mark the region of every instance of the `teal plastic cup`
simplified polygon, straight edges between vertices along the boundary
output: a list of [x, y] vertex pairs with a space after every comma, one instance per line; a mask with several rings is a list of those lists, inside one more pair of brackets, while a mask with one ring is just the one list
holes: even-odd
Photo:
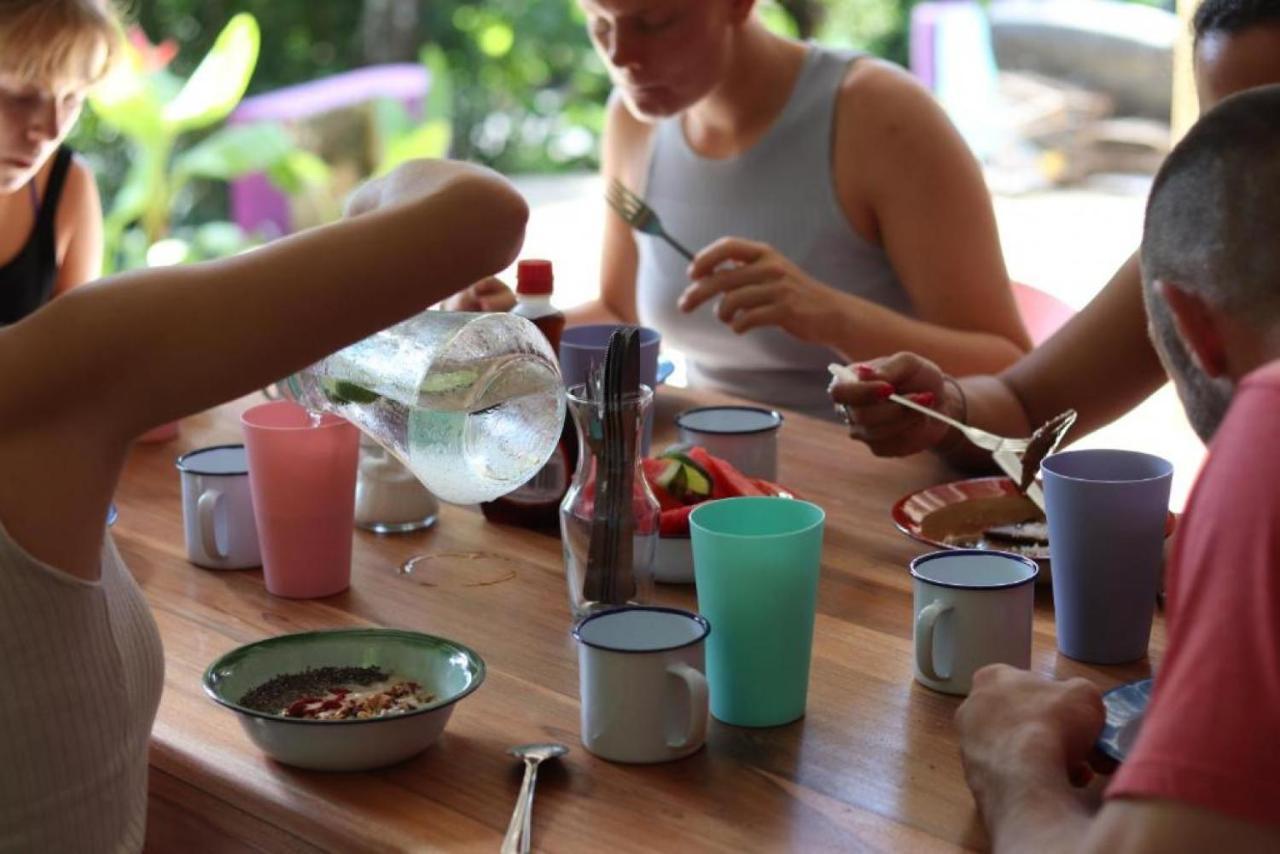
[[807, 693], [825, 512], [813, 503], [783, 498], [747, 497], [718, 500], [699, 505], [689, 516], [699, 611], [714, 627], [707, 641], [707, 672], [712, 716], [726, 724], [761, 727], [787, 724], [804, 716]]

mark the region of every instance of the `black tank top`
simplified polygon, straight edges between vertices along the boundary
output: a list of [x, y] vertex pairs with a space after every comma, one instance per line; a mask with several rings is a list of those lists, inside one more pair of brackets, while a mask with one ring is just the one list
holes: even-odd
[[36, 310], [50, 298], [58, 271], [55, 235], [55, 218], [59, 200], [71, 162], [72, 151], [61, 147], [56, 153], [44, 198], [37, 206], [34, 226], [27, 241], [9, 263], [0, 268], [0, 326], [14, 323]]

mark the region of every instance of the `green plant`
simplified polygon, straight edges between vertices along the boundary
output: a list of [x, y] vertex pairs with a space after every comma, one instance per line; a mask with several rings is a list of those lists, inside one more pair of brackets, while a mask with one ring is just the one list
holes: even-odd
[[250, 173], [264, 172], [287, 193], [327, 180], [327, 167], [314, 156], [296, 147], [281, 127], [267, 123], [227, 126], [211, 132], [185, 148], [179, 145], [185, 136], [209, 130], [228, 116], [243, 97], [258, 58], [261, 37], [256, 20], [249, 14], [238, 14], [228, 22], [190, 76], [183, 80], [166, 69], [173, 48], [151, 46], [138, 30], [132, 33], [123, 67], [95, 92], [89, 104], [99, 122], [115, 130], [128, 141], [130, 165], [105, 217], [106, 271], [166, 263], [175, 263], [230, 254], [249, 245], [251, 239], [230, 222], [212, 222], [193, 227], [176, 224], [190, 183], [197, 180], [226, 182]]
[[373, 105], [373, 120], [377, 159], [375, 174], [385, 174], [406, 161], [417, 158], [440, 158], [448, 156], [452, 139], [452, 123], [449, 117], [452, 111], [453, 87], [444, 53], [437, 46], [427, 46], [421, 52], [420, 58], [430, 75], [430, 87], [421, 122], [415, 122], [401, 102], [382, 98]]

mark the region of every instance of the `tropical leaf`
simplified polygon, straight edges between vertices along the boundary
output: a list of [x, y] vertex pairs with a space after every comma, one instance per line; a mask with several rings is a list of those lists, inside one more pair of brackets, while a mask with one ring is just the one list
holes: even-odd
[[236, 125], [225, 127], [213, 133], [196, 145], [174, 158], [173, 170], [178, 181], [195, 177], [215, 180], [230, 181], [248, 174], [267, 171], [296, 150], [293, 143], [283, 129], [275, 124], [262, 123], [249, 125]]
[[260, 30], [252, 14], [242, 13], [234, 16], [222, 30], [211, 49], [177, 95], [165, 106], [163, 114], [165, 122], [178, 132], [209, 126], [229, 115], [243, 97], [256, 64], [260, 47]]
[[121, 233], [124, 228], [138, 220], [154, 200], [162, 194], [163, 167], [158, 158], [164, 155], [153, 147], [144, 147], [136, 151], [125, 179], [112, 201], [111, 207], [104, 220], [104, 225], [108, 232]]
[[293, 149], [266, 169], [267, 176], [276, 187], [288, 195], [296, 195], [308, 190], [327, 185], [331, 178], [331, 169], [319, 156], [303, 149]]
[[385, 174], [408, 160], [423, 158], [437, 159], [446, 156], [449, 150], [451, 139], [451, 124], [443, 119], [428, 122], [409, 133], [388, 141], [383, 157], [378, 166], [378, 174]]
[[386, 142], [392, 138], [411, 132], [415, 122], [402, 102], [392, 98], [379, 98], [370, 105], [370, 115], [375, 136], [379, 143], [385, 147]]
[[453, 114], [453, 87], [449, 63], [444, 51], [434, 44], [423, 49], [420, 54], [420, 61], [429, 71], [429, 88], [425, 106], [424, 117], [428, 119], [446, 119]]
[[194, 229], [191, 239], [196, 255], [202, 259], [226, 257], [236, 254], [252, 247], [255, 243], [237, 224], [226, 221], [215, 221], [203, 224]]
[[105, 123], [113, 127], [132, 140], [154, 139], [166, 133], [162, 116], [165, 100], [163, 87], [142, 70], [142, 57], [131, 44], [124, 47], [124, 59], [115, 71], [94, 88], [89, 99], [90, 108]]

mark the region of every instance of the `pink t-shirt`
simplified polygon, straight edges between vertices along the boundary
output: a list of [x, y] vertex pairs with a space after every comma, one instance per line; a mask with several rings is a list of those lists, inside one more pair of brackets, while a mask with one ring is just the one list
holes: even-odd
[[1181, 524], [1169, 572], [1168, 649], [1157, 675], [1154, 694], [1136, 744], [1108, 790], [1108, 797], [1158, 798], [1182, 802], [1262, 824], [1280, 825], [1280, 412], [1280, 362], [1272, 362], [1242, 380], [1229, 412], [1216, 435]]

